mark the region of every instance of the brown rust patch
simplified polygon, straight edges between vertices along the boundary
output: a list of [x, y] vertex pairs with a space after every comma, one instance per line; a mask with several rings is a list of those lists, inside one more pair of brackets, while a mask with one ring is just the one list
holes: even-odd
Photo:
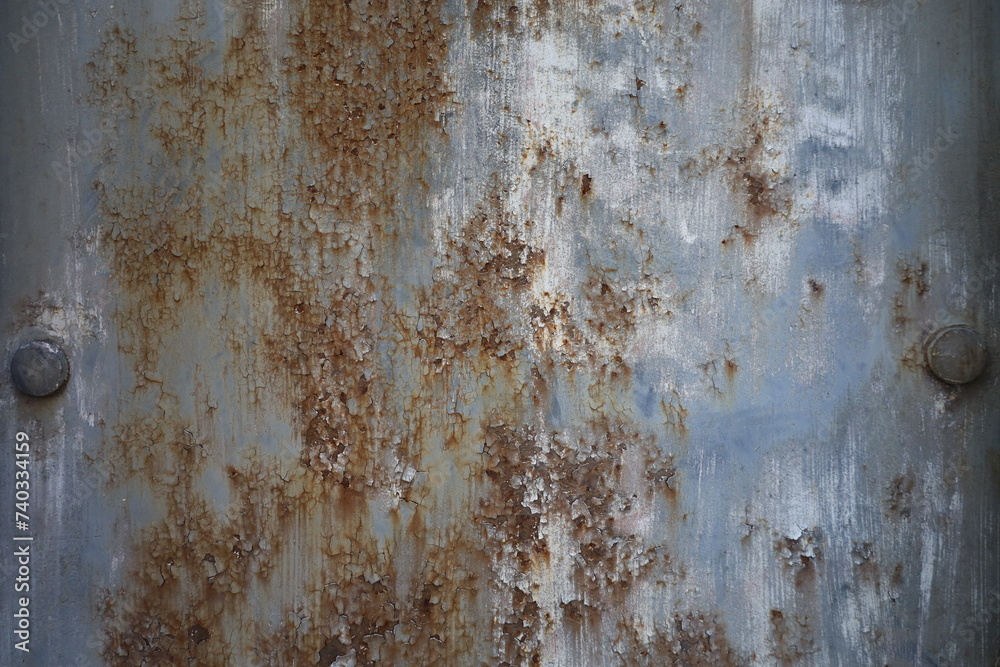
[[[492, 488], [487, 490], [476, 514], [476, 523], [482, 527], [485, 543], [489, 545], [495, 569], [502, 572], [509, 565], [517, 572], [528, 572], [543, 565], [548, 557], [548, 544], [541, 532], [542, 507], [541, 500], [529, 501], [537, 487], [533, 475], [544, 470], [535, 462], [541, 451], [535, 432], [528, 428], [511, 428], [504, 425], [495, 425], [487, 428], [483, 450], [484, 462], [482, 470], [486, 483]], [[490, 587], [505, 600], [493, 619], [500, 639], [499, 654], [508, 665], [539, 664], [542, 623], [540, 608], [530, 592], [523, 589], [516, 579], [518, 578], [494, 578]]]
[[671, 504], [675, 504], [677, 500], [680, 486], [677, 469], [674, 464], [673, 457], [668, 455], [664, 456], [657, 450], [650, 449], [647, 453], [646, 464], [646, 477], [650, 484], [667, 498]]
[[676, 612], [666, 625], [640, 629], [642, 623], [637, 619], [623, 619], [618, 622], [615, 649], [623, 664], [647, 667], [658, 667], [664, 665], [683, 665], [689, 667], [742, 667], [751, 663], [729, 646], [724, 625], [718, 615], [700, 611]]
[[190, 640], [196, 644], [200, 644], [206, 641], [210, 638], [211, 634], [208, 630], [201, 625], [197, 623], [188, 628], [188, 636]]
[[[660, 303], [650, 284], [595, 275], [582, 289], [592, 298], [575, 313], [571, 296], [560, 293], [536, 297], [531, 288], [547, 259], [528, 220], [511, 208], [509, 177], [500, 174], [470, 184], [460, 220], [429, 220], [427, 195], [435, 157], [446, 143], [440, 116], [454, 108], [442, 69], [452, 34], [438, 3], [348, 2], [291, 2], [287, 55], [273, 59], [259, 9], [247, 7], [218, 46], [205, 40], [201, 5], [185, 2], [179, 18], [138, 39], [123, 28], [110, 29], [90, 71], [93, 100], [120, 134], [107, 140], [107, 163], [96, 178], [102, 242], [116, 285], [116, 321], [125, 390], [108, 426], [105, 450], [114, 492], [141, 489], [156, 518], [140, 525], [123, 518], [124, 586], [103, 596], [104, 658], [110, 664], [242, 663], [309, 664], [345, 659], [360, 664], [457, 664], [474, 654], [493, 664], [536, 664], [560, 607], [546, 609], [536, 581], [553, 567], [548, 530], [565, 525], [577, 598], [562, 609], [566, 619], [594, 617], [611, 629], [632, 590], [678, 576], [665, 548], [626, 528], [657, 489], [676, 502], [674, 461], [626, 417], [631, 370], [618, 352], [600, 352], [598, 343], [620, 344]], [[701, 664], [737, 664], [715, 616], [693, 612], [676, 615], [657, 648], [633, 637], [630, 654]], [[571, 373], [593, 419], [561, 433], [543, 423], [548, 382]], [[666, 430], [683, 436], [687, 412], [675, 390], [662, 401]], [[592, 196], [590, 175], [583, 176], [580, 195]], [[513, 16], [499, 5], [490, 18]]]
[[731, 141], [729, 147], [706, 147], [686, 161], [681, 170], [695, 177], [703, 177], [707, 172], [723, 168], [733, 191], [745, 205], [743, 219], [732, 227], [733, 234], [723, 240], [723, 246], [728, 246], [737, 233], [746, 244], [751, 244], [767, 227], [791, 218], [794, 206], [794, 191], [787, 175], [787, 167], [779, 147], [784, 119], [780, 102], [769, 98], [762, 89], [753, 88], [746, 95], [746, 99], [736, 108], [744, 120], [744, 126]]
[[802, 617], [798, 615], [790, 615], [776, 609], [772, 609], [770, 617], [771, 627], [772, 655], [780, 666], [787, 667], [798, 664], [808, 656], [816, 652], [815, 640], [809, 617]]
[[599, 612], [595, 609], [581, 600], [571, 600], [565, 602], [559, 603], [563, 613], [563, 619], [571, 623], [581, 625], [583, 624], [590, 625], [594, 624], [599, 618]]
[[896, 266], [900, 287], [894, 296], [893, 305], [893, 320], [894, 328], [898, 331], [903, 331], [913, 319], [915, 309], [926, 297], [930, 290], [930, 284], [929, 267], [926, 261], [914, 256], [899, 258]]
[[905, 286], [912, 288], [918, 297], [922, 297], [930, 291], [929, 276], [929, 268], [926, 261], [911, 258], [909, 259], [900, 259], [897, 264], [897, 268], [899, 275], [900, 283]]
[[[498, 0], [465, 0], [473, 37], [477, 39], [492, 40], [498, 35], [523, 36], [528, 30], [538, 40], [541, 36], [541, 31], [550, 24], [550, 16], [554, 10], [566, 11], [575, 7], [565, 3], [559, 3], [548, 0], [531, 0], [527, 2], [518, 2]], [[593, 4], [594, 0], [587, 0], [588, 4]]]
[[597, 360], [596, 352], [585, 336], [584, 332], [576, 323], [573, 313], [573, 303], [570, 297], [562, 293], [552, 294], [546, 292], [530, 306], [528, 311], [534, 347], [563, 364], [575, 365], [587, 360]]
[[[110, 161], [96, 179], [104, 249], [118, 287], [116, 319], [120, 349], [133, 368], [119, 413], [109, 425], [108, 452], [115, 484], [141, 486], [162, 515], [138, 530], [127, 560], [129, 587], [105, 596], [105, 659], [112, 664], [178, 664], [191, 658], [214, 665], [255, 654], [275, 664], [313, 664], [320, 653], [337, 651], [336, 640], [362, 665], [400, 657], [430, 664], [468, 651], [470, 637], [443, 621], [475, 601], [476, 573], [487, 567], [460, 536], [431, 545], [394, 533], [391, 543], [422, 555], [412, 568], [399, 574], [384, 544], [367, 529], [376, 490], [398, 507], [413, 490], [423, 433], [400, 418], [378, 429], [389, 386], [373, 358], [382, 321], [372, 298], [386, 276], [376, 275], [376, 240], [392, 254], [402, 226], [399, 201], [422, 196], [428, 142], [441, 135], [437, 118], [451, 94], [440, 75], [449, 33], [434, 2], [413, 4], [292, 3], [291, 52], [283, 67], [274, 69], [254, 9], [232, 22], [246, 31], [221, 43], [222, 68], [209, 69], [203, 57], [217, 46], [200, 40], [205, 28], [198, 6], [185, 2], [179, 19], [138, 40], [122, 28], [111, 28], [90, 69], [93, 98], [123, 137], [137, 137], [144, 154], [114, 153], [119, 138], [107, 136]], [[192, 349], [192, 385], [174, 374], [188, 322], [208, 338], [207, 353], [232, 359], [234, 385], [226, 398], [245, 411], [245, 432], [221, 433], [220, 402]], [[268, 591], [302, 599], [302, 608], [288, 606], [289, 622], [277, 627], [256, 617], [250, 591]], [[268, 428], [268, 413], [292, 420], [292, 441], [276, 443], [286, 463], [269, 459], [253, 441]], [[229, 481], [221, 499], [205, 497], [213, 472]], [[301, 637], [296, 630], [302, 618], [310, 618], [315, 631]], [[280, 117], [274, 101], [286, 99], [290, 114]], [[409, 467], [388, 463], [398, 453], [412, 462]], [[305, 152], [306, 158], [290, 156], [288, 145]], [[193, 394], [195, 411], [182, 407]], [[301, 457], [282, 454], [300, 447]]]
[[813, 585], [818, 575], [817, 565], [822, 560], [821, 535], [819, 529], [814, 528], [805, 530], [796, 538], [785, 536], [775, 541], [774, 549], [781, 559], [786, 569], [793, 574], [796, 588], [802, 588]]
[[634, 500], [622, 483], [623, 459], [631, 453], [652, 452], [653, 445], [649, 438], [627, 430], [624, 425], [602, 425], [594, 439], [567, 441], [557, 432], [542, 438], [531, 429], [490, 426], [483, 449], [484, 461], [483, 473], [493, 491], [488, 490], [477, 514], [477, 522], [484, 526], [486, 538], [500, 564], [506, 561], [529, 573], [548, 564], [549, 546], [543, 528], [542, 518], [560, 515], [572, 524], [572, 535], [578, 547], [573, 577], [579, 590], [587, 592], [587, 604], [604, 610], [608, 599], [625, 590], [652, 570], [664, 572], [669, 569], [668, 555], [658, 547], [644, 544], [641, 536], [621, 532], [618, 527], [635, 509]]
[[[358, 209], [390, 213], [397, 197], [413, 189], [413, 169], [419, 169], [428, 134], [440, 132], [439, 114], [453, 96], [442, 76], [450, 30], [443, 21], [439, 2], [399, 3], [386, 0], [363, 3], [325, 2], [292, 3], [295, 17], [289, 41], [294, 55], [289, 59], [289, 100], [298, 112], [302, 130], [316, 150], [325, 154], [326, 173], [316, 195], [325, 195], [325, 204], [352, 211]], [[366, 188], [376, 189], [366, 197]]]
[[[779, 216], [787, 217], [791, 208], [791, 197], [781, 189], [780, 173], [762, 162], [762, 153], [764, 149], [764, 134], [754, 125], [748, 130], [752, 135], [752, 139], [747, 146], [739, 149], [726, 160], [725, 164], [734, 174], [734, 189], [745, 196], [747, 217], [745, 226], [742, 226], [745, 239], [754, 237], [761, 231], [764, 221], [769, 218]], [[770, 120], [766, 117], [761, 120], [761, 124], [766, 125]]]
[[916, 485], [916, 479], [911, 470], [896, 476], [886, 487], [886, 497], [884, 501], [886, 509], [885, 516], [893, 518], [901, 518], [905, 519], [910, 517], [913, 503], [912, 494]]
[[165, 500], [171, 510], [166, 519], [142, 530], [142, 541], [133, 548], [131, 588], [103, 594], [103, 619], [109, 626], [102, 657], [111, 664], [177, 664], [188, 659], [206, 659], [226, 653], [224, 628], [239, 628], [239, 607], [246, 604], [252, 587], [270, 581], [286, 536], [277, 527], [287, 520], [294, 500], [288, 497], [280, 475], [272, 475], [254, 463], [244, 469], [231, 471], [230, 480], [235, 498], [227, 515], [219, 516], [196, 491], [191, 476], [181, 464], [168, 482], [170, 490]]
[[[715, 396], [722, 396], [726, 394], [725, 388], [732, 389], [740, 367], [733, 357], [734, 353], [731, 347], [727, 342], [725, 353], [721, 355], [714, 355], [701, 365], [709, 391]], [[725, 385], [721, 387], [718, 377], [721, 369], [725, 379]]]
[[617, 269], [605, 268], [589, 265], [586, 280], [581, 287], [582, 294], [591, 311], [590, 316], [585, 320], [591, 331], [601, 338], [618, 343], [635, 334], [637, 325], [642, 317], [671, 314], [663, 306], [663, 299], [656, 290], [656, 280], [646, 277], [633, 281], [626, 280]]
[[471, 14], [471, 22], [473, 34], [487, 36], [494, 32], [515, 35], [522, 31], [522, 8], [513, 2], [501, 0], [497, 2], [490, 0], [466, 0]]
[[688, 415], [688, 411], [681, 402], [681, 398], [679, 392], [675, 389], [671, 389], [669, 395], [661, 399], [660, 404], [664, 419], [664, 426], [672, 433], [682, 438], [687, 436], [688, 432], [686, 421]]
[[[404, 584], [393, 563], [367, 550], [353, 552], [343, 549], [328, 552], [322, 579], [303, 598], [304, 606], [287, 608], [285, 623], [278, 633], [270, 634], [261, 626], [260, 633], [267, 638], [254, 649], [260, 659], [271, 664], [316, 664], [317, 657], [348, 657], [358, 665], [400, 664], [413, 660], [425, 665], [452, 661], [470, 650], [474, 640], [467, 628], [455, 625], [454, 620], [470, 614], [470, 605], [475, 603], [478, 579], [473, 571], [482, 567], [482, 563], [463, 559], [458, 554], [476, 558], [469, 545], [451, 542], [435, 546], [428, 545], [415, 554], [425, 561], [413, 572], [414, 578]], [[304, 636], [300, 628], [304, 622], [316, 630]]]

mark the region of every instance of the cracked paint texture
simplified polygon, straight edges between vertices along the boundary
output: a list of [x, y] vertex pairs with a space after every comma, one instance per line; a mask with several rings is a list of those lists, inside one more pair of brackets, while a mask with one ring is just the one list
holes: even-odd
[[[50, 542], [38, 583], [49, 664], [171, 665], [993, 665], [998, 658], [1000, 465], [994, 369], [966, 388], [944, 385], [926, 371], [922, 343], [935, 328], [958, 320], [977, 327], [997, 349], [997, 172], [997, 11], [985, 0], [918, 4], [912, 12], [886, 2], [640, 1], [171, 0], [110, 7], [75, 4], [1, 77], [33, 101], [1, 126], [26, 151], [37, 146], [40, 183], [25, 183], [23, 163], [4, 158], [6, 216], [33, 219], [47, 191], [64, 221], [48, 241], [22, 224], [3, 240], [9, 344], [45, 330], [70, 348], [75, 378], [57, 404], [28, 405], [4, 388], [4, 404], [43, 441], [40, 490]], [[53, 248], [49, 278], [22, 272], [14, 242]], [[40, 83], [31, 73], [48, 65], [60, 76]]]

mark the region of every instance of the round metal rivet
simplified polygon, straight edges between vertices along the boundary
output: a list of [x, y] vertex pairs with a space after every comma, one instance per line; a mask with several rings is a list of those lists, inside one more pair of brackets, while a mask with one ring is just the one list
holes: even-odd
[[58, 345], [45, 341], [31, 341], [20, 346], [12, 357], [10, 368], [12, 380], [16, 388], [21, 392], [29, 396], [42, 397], [50, 395], [59, 390], [67, 381], [69, 373], [69, 365], [66, 355]]
[[965, 325], [953, 325], [939, 330], [932, 335], [926, 347], [926, 355], [929, 368], [939, 379], [952, 384], [963, 384], [971, 382], [980, 376], [986, 365], [987, 359], [987, 350], [985, 342], [980, 334]]

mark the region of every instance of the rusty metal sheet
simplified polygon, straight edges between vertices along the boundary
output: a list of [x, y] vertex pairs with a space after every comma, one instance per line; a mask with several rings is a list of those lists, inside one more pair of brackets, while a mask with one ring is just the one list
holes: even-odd
[[[671, 1], [139, 0], [4, 2], [0, 71], [0, 268], [6, 361], [24, 341], [47, 340], [67, 351], [71, 378], [55, 395], [33, 398], [2, 384], [3, 415], [3, 665], [995, 665], [1000, 658], [1000, 429], [996, 365], [962, 386], [935, 378], [924, 347], [935, 330], [962, 323], [997, 351], [999, 12], [990, 0], [699, 0]], [[942, 339], [937, 363], [975, 375], [957, 342]]]

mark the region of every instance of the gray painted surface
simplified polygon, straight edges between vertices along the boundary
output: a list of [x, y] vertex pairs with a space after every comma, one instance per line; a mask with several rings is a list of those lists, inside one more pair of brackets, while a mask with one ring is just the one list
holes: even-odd
[[[70, 383], [52, 398], [26, 399], [4, 382], [3, 540], [3, 664], [599, 664], [994, 665], [1000, 657], [1000, 448], [995, 364], [971, 385], [947, 386], [927, 372], [922, 343], [940, 326], [968, 323], [997, 351], [999, 14], [988, 0], [585, 2], [491, 6], [370, 2], [144, 2], [104, 5], [58, 1], [36, 34], [13, 40], [40, 5], [5, 2], [0, 63], [0, 262], [5, 353], [36, 337], [59, 341], [70, 356]], [[17, 431], [31, 441], [31, 654], [14, 651], [13, 450]]]

